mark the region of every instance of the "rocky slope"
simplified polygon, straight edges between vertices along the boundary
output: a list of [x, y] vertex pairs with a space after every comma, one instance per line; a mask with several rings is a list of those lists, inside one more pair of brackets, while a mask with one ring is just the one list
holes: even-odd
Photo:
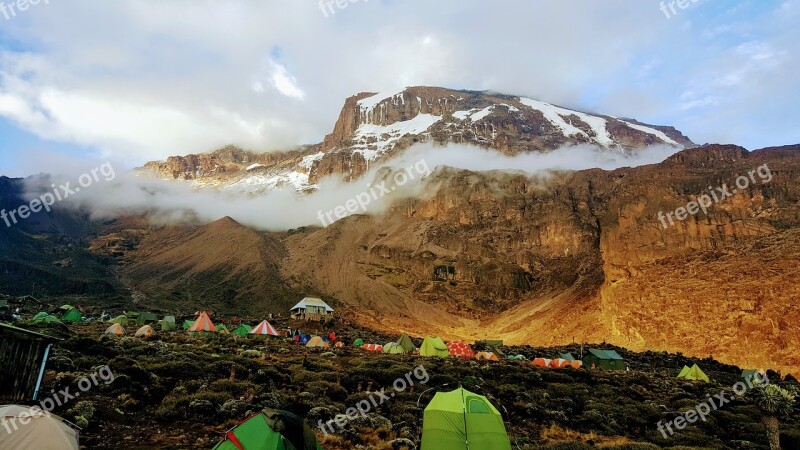
[[[272, 234], [256, 247], [277, 246], [282, 250], [263, 254], [288, 287], [285, 291], [324, 296], [346, 314], [376, 328], [469, 339], [501, 338], [513, 343], [554, 345], [572, 342], [607, 341], [635, 349], [670, 350], [752, 367], [765, 366], [797, 373], [800, 369], [797, 344], [790, 338], [800, 333], [800, 310], [794, 301], [798, 288], [791, 281], [800, 269], [800, 191], [800, 146], [766, 149], [751, 153], [739, 147], [714, 145], [683, 151], [656, 165], [610, 171], [592, 170], [536, 176], [497, 172], [471, 172], [439, 167], [427, 181], [427, 196], [397, 201], [388, 213], [378, 216], [352, 216], [325, 228], [305, 228], [286, 234]], [[188, 286], [203, 276], [204, 270], [190, 270], [185, 261], [200, 249], [220, 265], [238, 267], [242, 251], [214, 250], [202, 241], [186, 240], [201, 230], [175, 230], [163, 238], [149, 241], [132, 255], [136, 269], [127, 273], [136, 282], [149, 278], [151, 272], [165, 275], [166, 284]], [[709, 187], [727, 189], [733, 195], [666, 229], [659, 218], [709, 192]], [[247, 271], [228, 271], [230, 284], [241, 286]], [[225, 303], [226, 307], [248, 309], [248, 293], [243, 291], [242, 302]], [[745, 189], [734, 187], [738, 176], [753, 174]], [[206, 304], [221, 305], [225, 296], [202, 296]], [[237, 235], [229, 240], [250, 242]], [[292, 300], [275, 297], [276, 304]]]
[[522, 97], [485, 92], [461, 91], [431, 87], [411, 87], [402, 90], [382, 93], [362, 93], [347, 99], [331, 134], [327, 135], [322, 143], [282, 153], [255, 154], [231, 146], [207, 154], [170, 157], [166, 162], [150, 162], [138, 171], [143, 175], [165, 179], [191, 181], [195, 186], [254, 192], [285, 188], [299, 190], [314, 189], [319, 180], [327, 176], [337, 176], [349, 181], [361, 177], [371, 166], [419, 142], [464, 143], [497, 150], [505, 154], [512, 155], [528, 152], [547, 152], [566, 145], [592, 144], [606, 151], [629, 153], [650, 145], [662, 144], [685, 148], [695, 146], [688, 138], [672, 127], [646, 125], [633, 120], [585, 113]]

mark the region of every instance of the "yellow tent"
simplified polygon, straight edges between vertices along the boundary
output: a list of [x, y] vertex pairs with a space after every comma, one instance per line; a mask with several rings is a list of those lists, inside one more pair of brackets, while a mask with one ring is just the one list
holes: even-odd
[[709, 377], [695, 364], [690, 368], [685, 366], [678, 376], [678, 378], [689, 380], [710, 382]]
[[318, 336], [313, 336], [306, 345], [307, 348], [330, 348], [330, 345], [326, 342], [320, 337]]

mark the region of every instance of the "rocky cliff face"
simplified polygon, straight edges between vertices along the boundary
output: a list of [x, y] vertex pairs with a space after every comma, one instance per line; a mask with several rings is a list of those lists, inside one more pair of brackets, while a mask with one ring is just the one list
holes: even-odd
[[144, 174], [168, 179], [191, 180], [199, 187], [229, 188], [253, 191], [287, 188], [299, 190], [314, 189], [321, 178], [336, 176], [348, 181], [360, 178], [373, 166], [419, 142], [469, 144], [494, 149], [509, 155], [531, 152], [547, 152], [566, 145], [590, 144], [611, 152], [631, 153], [647, 146], [661, 144], [685, 148], [695, 146], [688, 138], [674, 128], [646, 125], [633, 120], [585, 113], [526, 98], [485, 92], [461, 91], [432, 87], [412, 87], [396, 92], [376, 93], [362, 93], [347, 99], [332, 132], [320, 144], [284, 153], [253, 154], [231, 146], [208, 154], [169, 158], [166, 162], [150, 162], [140, 170]]
[[[428, 197], [401, 201], [384, 217], [350, 217], [325, 229], [308, 231], [288, 237], [289, 262], [284, 266], [285, 276], [357, 307], [362, 320], [375, 326], [472, 339], [495, 337], [513, 342], [549, 345], [579, 340], [587, 342], [608, 341], [631, 348], [680, 351], [700, 357], [711, 356], [746, 366], [768, 366], [796, 372], [800, 369], [798, 349], [789, 337], [800, 333], [800, 311], [793, 299], [800, 289], [788, 282], [800, 269], [800, 207], [800, 147], [768, 149], [750, 153], [736, 146], [708, 146], [678, 153], [661, 164], [609, 172], [598, 170], [555, 174], [548, 178], [496, 173], [474, 173], [441, 168], [430, 179]], [[710, 187], [727, 189], [732, 195], [689, 217], [665, 228], [658, 217], [698, 200]], [[749, 177], [746, 188], [735, 188], [739, 176]]]

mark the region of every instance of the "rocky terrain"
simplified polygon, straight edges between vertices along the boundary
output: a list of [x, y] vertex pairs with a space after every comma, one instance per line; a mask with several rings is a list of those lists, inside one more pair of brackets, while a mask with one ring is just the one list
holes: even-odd
[[[424, 408], [437, 390], [451, 390], [458, 384], [487, 396], [502, 412], [514, 448], [549, 450], [607, 448], [631, 450], [680, 449], [768, 449], [759, 413], [748, 399], [734, 397], [732, 387], [739, 379], [739, 369], [707, 359], [699, 360], [668, 353], [636, 353], [617, 348], [631, 366], [629, 373], [531, 367], [529, 361], [480, 362], [471, 360], [376, 354], [352, 347], [320, 352], [279, 339], [261, 340], [226, 336], [192, 337], [186, 332], [162, 332], [150, 338], [100, 336], [105, 324], [83, 324], [67, 328], [41, 327], [34, 329], [64, 338], [52, 355], [45, 378], [45, 392], [71, 387], [101, 366], [108, 365], [115, 378], [111, 384], [101, 383], [76, 399], [53, 411], [82, 427], [80, 444], [92, 449], [209, 449], [231, 428], [264, 407], [287, 409], [308, 419], [326, 450], [394, 450], [411, 449], [419, 443]], [[384, 387], [389, 388], [395, 380], [422, 366], [428, 382], [408, 389], [342, 429], [326, 436], [318, 427], [319, 421], [326, 421]], [[656, 429], [658, 421], [669, 421], [723, 389], [734, 400], [711, 414], [708, 419], [666, 438]], [[385, 342], [397, 337], [339, 324], [333, 330], [346, 343], [360, 337], [369, 342]], [[800, 443], [800, 409], [781, 423], [783, 448], [796, 448]], [[505, 354], [521, 354], [529, 358], [554, 355], [560, 351], [581, 352], [577, 345], [554, 348], [500, 347]], [[712, 379], [711, 384], [676, 379], [681, 367], [698, 363]], [[303, 323], [278, 321], [276, 327], [301, 326], [308, 332], [322, 331]], [[794, 379], [781, 380], [771, 372], [771, 380], [789, 388], [798, 386]]]

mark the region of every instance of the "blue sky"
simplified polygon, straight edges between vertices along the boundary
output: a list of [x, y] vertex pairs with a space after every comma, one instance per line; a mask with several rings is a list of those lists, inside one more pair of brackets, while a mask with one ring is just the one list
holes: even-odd
[[301, 143], [316, 143], [330, 131], [346, 96], [416, 84], [491, 90], [533, 97], [572, 108], [678, 127], [697, 143], [724, 142], [755, 148], [800, 142], [797, 106], [800, 102], [798, 47], [800, 36], [800, 0], [701, 0], [667, 19], [657, 0], [560, 1], [512, 0], [491, 3], [471, 0], [360, 1], [323, 13], [317, 0], [215, 1], [198, 0], [102, 2], [79, 0], [36, 5], [8, 20], [0, 14], [0, 174], [19, 176], [47, 170], [69, 158], [110, 159], [127, 168], [175, 154], [206, 151], [230, 143], [265, 152]]

